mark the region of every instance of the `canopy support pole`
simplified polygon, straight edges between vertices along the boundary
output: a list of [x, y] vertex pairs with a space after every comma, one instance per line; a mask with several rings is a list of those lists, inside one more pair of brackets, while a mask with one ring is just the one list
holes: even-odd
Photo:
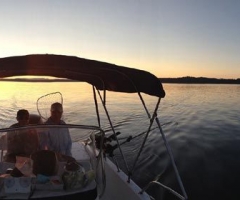
[[150, 119], [150, 124], [146, 133], [145, 137], [138, 153], [133, 165], [131, 173], [128, 176], [128, 181], [130, 181], [130, 176], [131, 176], [133, 171], [136, 166], [138, 159], [139, 158], [142, 151], [144, 147], [147, 140], [149, 134], [151, 130], [152, 125], [154, 121], [154, 119], [156, 116], [157, 111], [160, 103], [161, 98], [159, 98], [154, 111], [152, 117]]
[[[119, 141], [117, 137], [117, 135], [114, 128], [109, 114], [104, 101], [98, 89], [97, 91], [101, 101], [107, 117], [112, 130], [115, 137], [116, 137], [116, 141], [119, 148], [120, 153], [123, 159], [125, 166], [127, 170], [128, 171], [129, 171], [129, 167], [128, 166], [125, 158], [121, 148], [120, 145]], [[117, 164], [117, 169], [120, 170], [118, 165]]]
[[99, 127], [101, 128], [100, 116], [99, 113], [98, 104], [96, 94], [95, 88], [96, 87], [92, 86], [93, 90], [94, 99], [96, 111], [98, 122]]
[[184, 199], [188, 199], [186, 192], [184, 187], [180, 176], [176, 165], [175, 162], [172, 151], [164, 133], [163, 132], [162, 128], [161, 127], [160, 122], [157, 116], [156, 116], [155, 120], [158, 126], [163, 139], [165, 145], [168, 153], [170, 157], [171, 162], [175, 172], [179, 185], [182, 191], [183, 195], [186, 198]]
[[147, 114], [149, 119], [151, 119], [151, 116], [147, 108], [143, 98], [140, 92], [138, 92], [139, 97]]

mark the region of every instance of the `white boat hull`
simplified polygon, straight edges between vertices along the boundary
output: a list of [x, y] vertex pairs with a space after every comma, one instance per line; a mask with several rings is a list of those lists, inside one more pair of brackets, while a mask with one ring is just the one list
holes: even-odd
[[[85, 197], [89, 200], [93, 198], [97, 200], [120, 200], [124, 199], [139, 200], [150, 200], [149, 195], [144, 192], [143, 194], [140, 194], [141, 189], [131, 180], [130, 182], [127, 182], [127, 178], [126, 174], [121, 171], [118, 171], [117, 168], [110, 159], [104, 157], [104, 166], [106, 177], [106, 186], [103, 194], [101, 196], [103, 186], [100, 181], [98, 187], [95, 180], [93, 181], [83, 188], [66, 191], [58, 187], [46, 185], [37, 185], [35, 190], [31, 196], [31, 199], [39, 199], [43, 198], [54, 199], [60, 199], [60, 197], [63, 199], [72, 199], [77, 197], [81, 197], [81, 199], [86, 199], [82, 197]], [[92, 168], [96, 168], [96, 152], [91, 146], [87, 145], [86, 146], [80, 142], [74, 142], [72, 146], [72, 153], [73, 157], [87, 169]], [[2, 188], [0, 194], [0, 198], [9, 199], [28, 199], [30, 195], [29, 193], [24, 193], [18, 192], [8, 193]], [[6, 163], [2, 162], [0, 168], [2, 174], [4, 171], [4, 164], [8, 169], [10, 166], [14, 167], [14, 163]], [[18, 188], [20, 192], [21, 188]]]
[[[106, 158], [104, 158], [104, 164], [106, 176], [106, 187], [103, 195], [102, 196], [97, 198], [97, 199], [102, 200], [121, 200], [125, 199], [138, 200], [150, 200], [150, 198], [148, 194], [144, 192], [145, 193], [140, 194], [141, 188], [138, 187], [136, 183], [131, 180], [130, 182], [127, 182], [128, 177], [125, 173], [120, 170], [121, 171], [118, 171], [116, 166], [110, 159]], [[75, 158], [79, 159], [80, 162], [85, 160], [86, 158], [89, 159], [89, 155], [90, 155], [90, 159], [94, 160], [95, 154], [95, 153], [91, 146], [86, 146], [85, 150], [83, 150], [83, 147], [81, 143], [74, 143], [73, 146], [73, 150], [72, 152]], [[81, 155], [79, 154], [81, 151]]]

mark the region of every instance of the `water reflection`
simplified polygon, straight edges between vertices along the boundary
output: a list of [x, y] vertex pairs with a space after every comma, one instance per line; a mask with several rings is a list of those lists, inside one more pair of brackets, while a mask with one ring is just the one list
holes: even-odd
[[[193, 200], [204, 199], [210, 200], [215, 199], [240, 199], [240, 192], [238, 189], [240, 177], [239, 169], [240, 167], [240, 160], [238, 156], [240, 152], [240, 123], [240, 108], [239, 104], [240, 94], [240, 85], [233, 85], [163, 84], [167, 96], [162, 100], [158, 114], [162, 124], [166, 124], [163, 129], [172, 148], [173, 153], [189, 198]], [[15, 121], [15, 114], [17, 109], [24, 108], [28, 109], [32, 113], [37, 113], [36, 105], [36, 101], [39, 97], [48, 93], [59, 91], [63, 94], [64, 102], [64, 118], [67, 123], [97, 124], [91, 86], [79, 83], [26, 83], [0, 82], [0, 102], [1, 106], [0, 119], [0, 127], [7, 127]], [[159, 180], [169, 186], [173, 186], [176, 190], [180, 191], [176, 183], [176, 179], [170, 164], [169, 158], [165, 151], [163, 142], [159, 133], [153, 130], [150, 134], [141, 158], [134, 173], [134, 179], [143, 187], [150, 181], [160, 174]], [[146, 130], [145, 123], [149, 123], [146, 112], [144, 111], [135, 94], [123, 94], [110, 91], [107, 95], [107, 104], [109, 107], [109, 113], [112, 118], [117, 131], [121, 132], [120, 137], [124, 138], [130, 135], [137, 135]], [[132, 163], [132, 159], [138, 151], [139, 146], [143, 140], [142, 135], [129, 142], [122, 145], [124, 152], [131, 168]], [[148, 190], [157, 199], [175, 199], [172, 195], [156, 186], [154, 186]], [[153, 111], [156, 99], [147, 95], [143, 95], [151, 112]], [[110, 126], [104, 118], [101, 126], [108, 132], [110, 132]], [[77, 133], [72, 134], [73, 139], [78, 139]], [[120, 157], [118, 151], [115, 152], [116, 157]], [[100, 106], [100, 112], [105, 112]]]

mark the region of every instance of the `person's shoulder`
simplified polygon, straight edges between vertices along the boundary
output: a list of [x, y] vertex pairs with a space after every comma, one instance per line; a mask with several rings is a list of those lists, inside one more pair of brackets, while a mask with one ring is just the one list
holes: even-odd
[[19, 124], [17, 123], [13, 124], [9, 127], [12, 128], [19, 127]]
[[60, 120], [60, 124], [65, 124], [67, 123], [63, 120]]
[[52, 122], [50, 118], [49, 118], [43, 123], [46, 124], [52, 124]]

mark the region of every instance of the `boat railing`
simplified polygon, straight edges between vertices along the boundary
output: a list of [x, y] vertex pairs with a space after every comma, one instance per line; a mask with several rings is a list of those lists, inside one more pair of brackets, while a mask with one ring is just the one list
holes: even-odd
[[184, 197], [169, 187], [157, 181], [152, 181], [148, 183], [140, 192], [140, 194], [142, 194], [151, 186], [156, 184], [157, 185], [158, 185], [167, 190], [177, 197], [182, 200], [187, 200], [187, 197]]
[[29, 125], [20, 127], [16, 127], [2, 128], [0, 129], [0, 133], [11, 131], [18, 130], [23, 130], [31, 128], [78, 128], [82, 129], [98, 131], [102, 134], [103, 134], [103, 137], [105, 134], [104, 132], [100, 127], [96, 126], [84, 125], [72, 124], [63, 124], [59, 125], [47, 124], [35, 124], [37, 125], [33, 124], [35, 125]]

